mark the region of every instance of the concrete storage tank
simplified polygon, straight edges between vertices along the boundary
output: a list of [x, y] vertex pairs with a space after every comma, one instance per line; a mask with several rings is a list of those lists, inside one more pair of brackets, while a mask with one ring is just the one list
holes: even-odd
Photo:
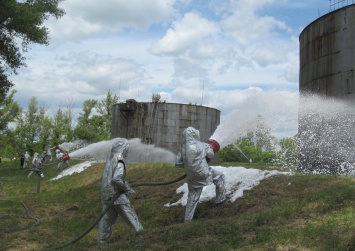
[[355, 162], [355, 129], [354, 125], [355, 91], [354, 73], [355, 65], [355, 5], [353, 4], [339, 9], [324, 15], [307, 26], [300, 35], [300, 79], [299, 85], [300, 95], [299, 118], [299, 170], [303, 172], [313, 172], [330, 173], [349, 172], [350, 164]]
[[182, 133], [184, 129], [190, 126], [199, 129], [201, 141], [206, 142], [215, 131], [220, 122], [220, 111], [216, 109], [197, 105], [184, 104], [160, 102], [139, 102], [131, 99], [123, 103], [118, 103], [113, 106], [111, 133], [111, 138], [120, 137], [124, 137], [129, 139], [134, 138], [140, 138], [144, 144], [151, 144], [171, 151], [176, 154], [182, 142]]

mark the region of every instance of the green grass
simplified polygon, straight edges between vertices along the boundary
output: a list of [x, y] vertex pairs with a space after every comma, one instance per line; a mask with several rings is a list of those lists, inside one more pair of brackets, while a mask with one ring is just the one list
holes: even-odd
[[[181, 196], [176, 194], [176, 190], [185, 180], [173, 185], [150, 187], [135, 187], [136, 194], [130, 195], [130, 199], [145, 229], [144, 233], [136, 234], [119, 217], [114, 227], [113, 235], [104, 250], [252, 250], [355, 250], [355, 179], [350, 177], [315, 175], [296, 175], [275, 176], [264, 180], [256, 187], [244, 193], [243, 197], [221, 207], [216, 207], [213, 202], [202, 203], [197, 206], [195, 219], [188, 223], [183, 223], [184, 207], [180, 206], [167, 208], [164, 204], [177, 201]], [[39, 250], [56, 247], [74, 239], [90, 226], [101, 212], [100, 195], [101, 177], [104, 164], [95, 164], [83, 172], [54, 181], [48, 181], [57, 175], [54, 165], [45, 166], [44, 171], [45, 178], [41, 180], [41, 192], [37, 194], [37, 178], [35, 174], [27, 178], [28, 171], [19, 169], [18, 164], [10, 161], [0, 164], [0, 250]], [[175, 179], [183, 174], [183, 170], [167, 164], [129, 164], [127, 179], [130, 183], [143, 182], [159, 182]], [[97, 225], [91, 232], [77, 242], [63, 250], [99, 250], [97, 243]], [[32, 218], [27, 214], [22, 202], [26, 205]], [[71, 160], [71, 165], [79, 161]], [[37, 225], [35, 219], [41, 223]]]

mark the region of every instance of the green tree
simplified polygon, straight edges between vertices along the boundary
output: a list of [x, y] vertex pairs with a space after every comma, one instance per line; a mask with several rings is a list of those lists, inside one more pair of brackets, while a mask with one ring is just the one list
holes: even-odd
[[64, 0], [25, 0], [21, 1], [15, 0], [0, 0], [0, 102], [2, 102], [6, 94], [14, 84], [8, 79], [8, 74], [14, 73], [17, 74], [17, 70], [21, 67], [26, 66], [25, 61], [25, 57], [21, 54], [27, 51], [31, 43], [47, 45], [49, 44], [49, 31], [43, 24], [45, 20], [47, 20], [51, 17], [59, 18], [65, 14], [64, 10], [59, 8], [58, 3]]
[[108, 128], [108, 124], [104, 117], [99, 115], [94, 115], [90, 120], [91, 129], [93, 130], [94, 136], [92, 139], [94, 142], [98, 142], [103, 140], [107, 140], [110, 139], [110, 128]]
[[114, 96], [109, 90], [105, 98], [99, 101], [95, 100], [88, 100], [84, 101], [83, 106], [83, 111], [78, 118], [78, 124], [74, 131], [75, 136], [80, 139], [87, 140], [90, 142], [96, 142], [104, 140], [109, 140], [111, 135], [112, 106], [118, 102], [118, 96], [115, 94]]
[[95, 123], [98, 127], [98, 137], [97, 139], [98, 141], [110, 139], [111, 133], [112, 110], [113, 105], [117, 103], [118, 101], [118, 97], [115, 93], [114, 96], [109, 90], [105, 98], [98, 102], [97, 106], [97, 110], [100, 116], [99, 115], [96, 119], [95, 117], [96, 123]]
[[62, 109], [58, 108], [53, 119], [52, 142], [52, 144], [59, 144], [63, 142], [67, 142], [72, 140], [73, 138], [73, 134], [71, 126], [71, 120], [70, 113], [67, 111], [63, 111]]
[[2, 157], [6, 157], [10, 158], [14, 157], [19, 153], [24, 151], [25, 149], [22, 148], [22, 143], [20, 138], [15, 131], [16, 130], [7, 130], [1, 134], [0, 135], [0, 156]]
[[15, 122], [17, 118], [20, 114], [21, 113], [21, 109], [18, 103], [14, 101], [13, 97], [16, 92], [15, 90], [12, 90], [9, 95], [2, 100], [2, 102], [0, 98], [0, 134], [6, 130], [7, 130], [8, 126], [9, 123], [14, 122]]
[[93, 126], [93, 121], [90, 119], [92, 115], [92, 111], [95, 107], [97, 104], [97, 100], [89, 99], [90, 100], [85, 100], [83, 103], [83, 112], [79, 115], [78, 119], [78, 123], [75, 129], [74, 130], [74, 134], [77, 138], [85, 140], [89, 140], [87, 141], [92, 142], [95, 140], [96, 136], [96, 129], [94, 124]]
[[37, 151], [42, 150], [35, 146], [39, 139], [39, 132], [40, 124], [39, 126], [40, 116], [40, 112], [37, 101], [36, 97], [32, 97], [29, 101], [27, 110], [22, 114], [17, 121], [17, 125], [16, 130], [17, 134], [20, 138], [22, 143], [21, 148], [24, 149], [28, 149], [31, 151]]
[[152, 95], [152, 102], [159, 102], [161, 99], [161, 95], [158, 93], [155, 94], [154, 92]]
[[102, 115], [106, 116], [110, 118], [112, 117], [112, 106], [118, 102], [118, 97], [115, 93], [113, 96], [109, 89], [106, 98], [98, 102], [97, 107], [97, 111]]
[[264, 151], [261, 146], [257, 146], [247, 137], [242, 137], [237, 140], [234, 144], [231, 144], [219, 151], [219, 156], [223, 162], [248, 162], [250, 161], [254, 163], [271, 163], [275, 156], [275, 151]]
[[262, 116], [258, 115], [251, 127], [247, 132], [246, 135], [237, 139], [235, 143], [231, 145], [225, 150], [220, 151], [220, 157], [222, 151], [223, 160], [231, 162], [231, 161], [242, 162], [248, 161], [266, 163], [271, 163], [275, 157], [275, 148], [277, 141], [275, 137], [271, 135], [271, 130], [266, 124]]
[[37, 130], [38, 136], [38, 146], [39, 150], [43, 151], [47, 149], [47, 147], [52, 144], [50, 144], [52, 136], [52, 132], [53, 124], [52, 120], [48, 115], [43, 107], [39, 109], [38, 120], [38, 126]]
[[230, 144], [219, 151], [219, 157], [222, 162], [242, 162], [241, 154], [238, 150], [235, 144]]

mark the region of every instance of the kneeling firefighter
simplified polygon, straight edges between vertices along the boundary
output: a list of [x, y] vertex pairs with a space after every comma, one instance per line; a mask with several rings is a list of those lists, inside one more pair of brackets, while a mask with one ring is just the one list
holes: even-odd
[[188, 127], [183, 132], [183, 141], [181, 148], [176, 157], [176, 167], [184, 167], [186, 171], [188, 187], [188, 197], [185, 212], [184, 222], [191, 221], [193, 218], [195, 210], [203, 189], [203, 187], [214, 183], [216, 187], [216, 203], [219, 204], [223, 203], [226, 199], [225, 177], [223, 173], [213, 169], [214, 168], [209, 167], [207, 160], [214, 156], [214, 151], [210, 144], [206, 143], [200, 141], [200, 135], [198, 130], [192, 127]]
[[107, 158], [103, 173], [102, 182], [101, 200], [103, 205], [103, 209], [104, 211], [115, 195], [119, 196], [108, 210], [99, 223], [99, 227], [98, 240], [99, 244], [104, 244], [109, 238], [112, 232], [112, 228], [119, 214], [125, 221], [128, 224], [137, 232], [143, 231], [143, 228], [134, 209], [131, 205], [129, 200], [127, 194], [134, 193], [134, 191], [125, 180], [127, 165], [124, 158], [125, 158], [129, 148], [129, 143], [127, 139], [119, 138], [113, 143], [110, 156]]

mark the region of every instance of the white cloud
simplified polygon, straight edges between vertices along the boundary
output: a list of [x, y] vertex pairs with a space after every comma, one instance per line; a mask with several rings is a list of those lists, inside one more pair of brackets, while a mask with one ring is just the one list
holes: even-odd
[[159, 41], [151, 48], [151, 52], [156, 55], [180, 55], [185, 53], [195, 48], [200, 44], [202, 39], [208, 39], [212, 36], [218, 35], [219, 31], [219, 26], [215, 23], [202, 18], [199, 14], [192, 12], [186, 13], [182, 19], [173, 23], [172, 27], [168, 30], [163, 38]]
[[175, 0], [158, 0], [150, 1], [132, 0], [128, 1], [122, 0], [89, 0], [71, 0], [63, 2], [61, 6], [66, 11], [66, 15], [58, 20], [52, 20], [48, 25], [50, 29], [53, 43], [61, 43], [69, 41], [78, 42], [93, 36], [102, 35], [118, 32], [122, 32], [126, 29], [148, 29], [151, 25], [166, 22], [173, 16], [177, 14], [174, 8]]
[[160, 0], [150, 1], [132, 0], [128, 1], [120, 0], [92, 0], [88, 1], [84, 0], [79, 0], [73, 1], [74, 0], [68, 2], [68, 8], [73, 13], [80, 16], [88, 22], [97, 24], [109, 30], [119, 30], [126, 27], [131, 27], [141, 29], [147, 29], [151, 24], [158, 23], [162, 20], [167, 20], [174, 11], [173, 6], [175, 0]]
[[285, 30], [289, 29], [285, 23], [271, 16], [263, 15], [258, 14], [258, 11], [265, 5], [270, 3], [274, 3], [276, 1], [253, 1], [244, 0], [240, 1], [235, 1], [235, 4], [232, 8], [229, 13], [225, 15], [221, 21], [221, 26], [226, 35], [232, 37], [241, 48], [245, 48], [251, 44], [264, 44], [264, 41], [269, 39], [276, 34], [278, 30]]
[[132, 59], [119, 58], [106, 56], [101, 56], [92, 52], [81, 52], [81, 53], [73, 55], [73, 63], [70, 65], [66, 74], [70, 81], [84, 81], [95, 87], [97, 89], [106, 90], [113, 87], [117, 88], [120, 82], [128, 83], [128, 85], [142, 82], [147, 76], [144, 68]]

